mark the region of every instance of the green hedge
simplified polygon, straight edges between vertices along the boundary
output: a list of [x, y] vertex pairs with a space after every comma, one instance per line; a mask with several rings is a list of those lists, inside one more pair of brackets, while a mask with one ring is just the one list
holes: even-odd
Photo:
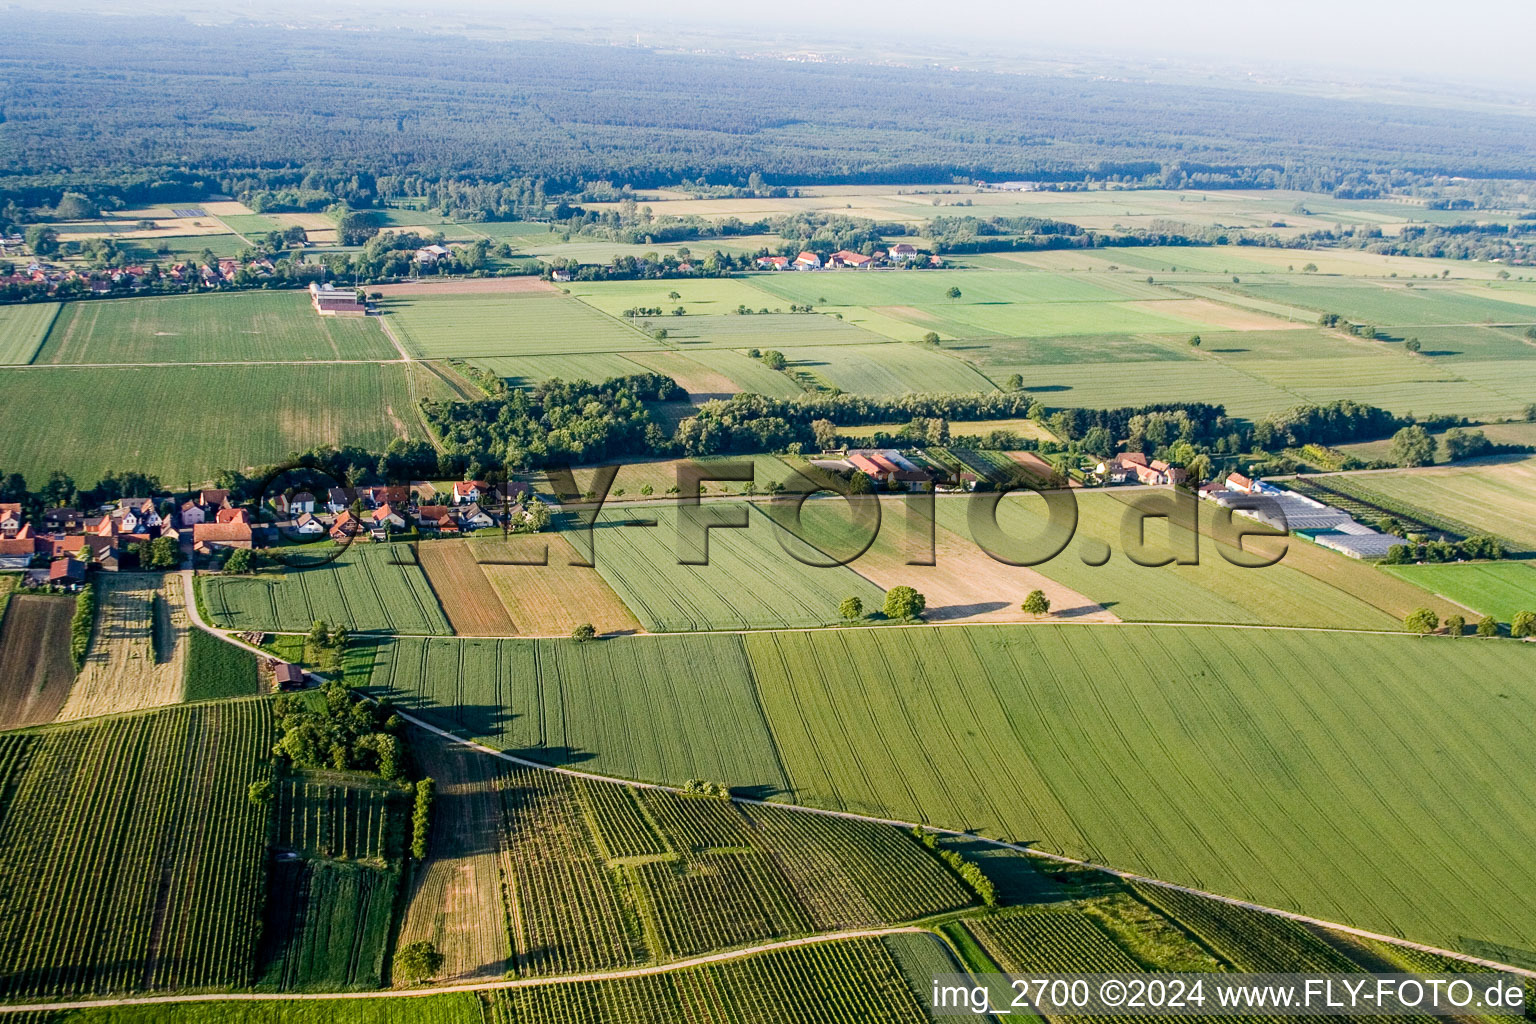
[[96, 606], [96, 592], [93, 584], [86, 584], [77, 596], [76, 607], [71, 626], [71, 655], [74, 666], [77, 673], [83, 666], [88, 652], [94, 629]]

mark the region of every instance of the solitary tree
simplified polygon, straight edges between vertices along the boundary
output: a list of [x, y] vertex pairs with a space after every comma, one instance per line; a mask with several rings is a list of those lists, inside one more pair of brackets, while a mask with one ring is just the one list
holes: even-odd
[[1510, 636], [1517, 638], [1523, 638], [1536, 637], [1536, 613], [1528, 610], [1523, 610], [1516, 613], [1511, 621]]
[[915, 619], [920, 616], [926, 605], [925, 597], [910, 586], [895, 586], [887, 593], [882, 610], [888, 619], [899, 620]]
[[1429, 634], [1435, 631], [1439, 625], [1438, 615], [1430, 608], [1418, 607], [1408, 614], [1405, 619], [1405, 625], [1408, 630], [1421, 634]]
[[1200, 347], [1202, 344], [1202, 339], [1200, 335], [1196, 334], [1191, 336], [1188, 340], [1188, 344], [1192, 347]]
[[923, 344], [931, 346], [937, 346], [940, 340], [939, 335], [935, 332], [929, 331], [924, 334], [921, 340]]
[[420, 940], [403, 946], [397, 951], [394, 961], [394, 972], [399, 979], [409, 982], [420, 982], [432, 978], [442, 967], [445, 957], [437, 949], [433, 943], [427, 940]]
[[841, 601], [838, 608], [839, 613], [842, 619], [850, 621], [863, 617], [863, 607], [861, 599], [856, 596], [849, 596]]
[[962, 290], [957, 286], [951, 286], [946, 293], [946, 297], [953, 301], [962, 297]]
[[224, 564], [224, 572], [242, 574], [251, 572], [253, 568], [253, 553], [247, 549], [234, 549]]
[[1420, 352], [1422, 347], [1420, 341], [1415, 337], [1410, 337], [1405, 341], [1404, 346], [1405, 350], [1411, 353], [1416, 353]]
[[1024, 384], [1022, 376], [1018, 372], [1008, 376], [1004, 383], [1005, 389], [1009, 391], [1018, 391], [1023, 389]]
[[1463, 635], [1465, 631], [1465, 618], [1459, 614], [1453, 614], [1444, 619], [1444, 624], [1447, 635], [1454, 637], [1459, 637]]
[[1413, 467], [1427, 465], [1433, 462], [1437, 443], [1423, 426], [1415, 424], [1401, 428], [1394, 434], [1389, 451], [1389, 457], [1400, 466]]
[[1480, 637], [1496, 637], [1498, 634], [1498, 624], [1495, 618], [1489, 615], [1485, 615], [1479, 619], [1476, 628], [1476, 635]]
[[1022, 609], [1025, 613], [1037, 616], [1042, 616], [1048, 614], [1050, 610], [1050, 601], [1042, 590], [1035, 589], [1028, 594], [1022, 604]]
[[571, 634], [571, 638], [578, 642], [586, 642], [595, 639], [596, 635], [595, 627], [590, 623], [582, 623], [574, 628]]

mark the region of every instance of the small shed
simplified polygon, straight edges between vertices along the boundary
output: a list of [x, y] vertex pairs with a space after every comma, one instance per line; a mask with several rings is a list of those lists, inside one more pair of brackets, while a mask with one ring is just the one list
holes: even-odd
[[274, 676], [277, 687], [281, 690], [295, 690], [304, 688], [306, 684], [306, 673], [296, 665], [289, 663], [279, 663], [274, 670]]

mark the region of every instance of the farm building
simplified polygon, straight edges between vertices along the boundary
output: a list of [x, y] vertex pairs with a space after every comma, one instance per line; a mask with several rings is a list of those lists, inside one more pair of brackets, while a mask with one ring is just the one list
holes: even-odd
[[822, 261], [818, 255], [812, 252], [804, 251], [797, 256], [793, 263], [795, 269], [802, 270], [813, 270], [820, 269], [822, 265]]
[[306, 684], [306, 673], [298, 666], [288, 663], [278, 663], [274, 670], [274, 681], [280, 690], [292, 690], [303, 689]]
[[48, 575], [48, 583], [58, 585], [72, 585], [84, 583], [86, 572], [86, 564], [74, 558], [58, 558], [50, 563]]
[[874, 262], [871, 257], [847, 250], [841, 250], [829, 256], [828, 265], [835, 268], [869, 269]]
[[1318, 534], [1313, 538], [1319, 545], [1357, 559], [1385, 557], [1394, 546], [1404, 543], [1402, 539], [1392, 535], [1379, 533], [1366, 527], [1361, 527], [1368, 532], [1347, 531], [1343, 530]]
[[359, 301], [355, 293], [348, 291], [337, 291], [329, 284], [322, 285], [312, 282], [310, 286], [312, 307], [320, 316], [366, 316], [368, 311], [366, 303]]
[[767, 256], [756, 259], [756, 265], [761, 269], [778, 271], [787, 270], [790, 266], [790, 262], [788, 258], [783, 256]]

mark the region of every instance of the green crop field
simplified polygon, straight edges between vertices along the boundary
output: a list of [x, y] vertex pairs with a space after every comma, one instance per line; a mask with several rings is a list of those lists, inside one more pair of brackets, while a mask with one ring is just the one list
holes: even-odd
[[41, 364], [165, 363], [392, 359], [398, 356], [373, 318], [320, 317], [312, 311], [307, 293], [255, 291], [229, 294], [81, 301], [64, 304], [34, 362]]
[[625, 376], [649, 372], [647, 368], [617, 353], [586, 353], [578, 355], [556, 355], [477, 357], [472, 360], [473, 364], [507, 380], [510, 387], [530, 387], [547, 380], [556, 378], [567, 381], [583, 380], [598, 382], [614, 377]]
[[0, 307], [0, 364], [25, 364], [31, 362], [47, 334], [62, 304], [48, 302], [44, 303], [5, 305]]
[[638, 322], [650, 329], [665, 328], [668, 333], [667, 343], [691, 350], [700, 347], [780, 349], [800, 346], [859, 345], [887, 340], [845, 320], [826, 314], [754, 313], [750, 315], [701, 315], [646, 317]]
[[1422, 508], [1480, 531], [1507, 538], [1527, 551], [1536, 551], [1536, 455], [1518, 458], [1500, 457], [1444, 466], [1353, 474], [1324, 479], [1330, 485], [1339, 484], [1368, 501], [1374, 495], [1411, 508]]
[[[785, 786], [753, 694], [751, 676], [737, 636], [709, 636], [621, 638], [583, 644], [565, 640], [392, 640], [378, 648], [370, 687], [405, 707], [422, 710], [434, 723], [493, 746], [550, 763], [571, 764], [610, 775], [646, 780], [702, 778], [777, 791]], [[643, 708], [643, 726], [633, 716], [636, 707]]]
[[248, 784], [267, 775], [272, 732], [268, 706], [256, 700], [123, 716], [0, 739], [0, 773], [8, 800], [0, 817], [0, 840], [8, 854], [0, 864], [0, 994], [8, 998], [120, 994], [125, 991], [240, 986], [251, 984], [266, 858], [266, 814], [247, 799]]
[[282, 225], [270, 218], [258, 214], [232, 215], [221, 215], [216, 219], [225, 225], [231, 231], [250, 239], [254, 242], [259, 240], [257, 236], [261, 236], [273, 231], [282, 231]]
[[[1001, 834], [1103, 863], [1368, 928], [1453, 946], [1480, 939], [1529, 948], [1536, 936], [1528, 906], [1512, 897], [1532, 870], [1534, 785], [1505, 771], [1523, 742], [1518, 724], [1535, 698], [1510, 682], [1529, 673], [1531, 652], [1521, 644], [1212, 628], [1057, 626], [753, 634], [744, 639], [795, 801]], [[1473, 834], [1464, 827], [1470, 813], [1483, 823]], [[1442, 787], [1456, 778], [1456, 798]]]
[[1536, 566], [1525, 562], [1496, 562], [1436, 565], [1429, 564], [1386, 567], [1390, 573], [1483, 615], [1491, 615], [1500, 622], [1509, 623], [1519, 611], [1536, 611]]
[[[353, 443], [381, 450], [395, 437], [423, 437], [414, 402], [421, 397], [449, 398], [448, 387], [428, 374], [415, 375], [405, 364], [337, 364], [333, 365], [201, 366], [30, 369], [0, 371], [0, 427], [7, 437], [5, 468], [39, 484], [56, 468], [88, 486], [110, 471], [136, 470], [158, 476], [170, 487], [209, 479], [220, 468], [266, 465], [322, 443]], [[79, 415], [81, 403], [89, 400], [90, 416]]]
[[[1135, 540], [1135, 523], [1130, 496], [1091, 492], [1075, 494], [1078, 519], [1074, 542], [1035, 570], [1076, 590], [1126, 620], [1339, 627], [1393, 630], [1424, 595], [1395, 583], [1373, 567], [1314, 546], [1298, 537], [1287, 540], [1285, 554], [1277, 564], [1260, 568], [1244, 568], [1230, 562], [1214, 537], [1216, 512], [1208, 502], [1197, 505], [1201, 532], [1197, 564], [1148, 566], [1132, 561], [1127, 550], [1126, 522], [1133, 526], [1129, 540]], [[1044, 536], [1046, 507], [1039, 497], [1023, 495], [1004, 498], [997, 506], [997, 522], [1007, 535], [1024, 539]], [[1193, 539], [1185, 528], [1170, 526], [1166, 518], [1146, 520], [1144, 561], [1159, 561], [1187, 548]], [[941, 498], [936, 505], [939, 525], [974, 544], [969, 517], [984, 499]], [[1105, 563], [1091, 566], [1084, 559], [1096, 542], [1107, 546], [1111, 555]], [[1245, 549], [1278, 552], [1269, 541], [1248, 540]]]
[[333, 560], [310, 568], [289, 568], [245, 576], [215, 576], [203, 580], [204, 599], [211, 618], [221, 627], [240, 630], [305, 632], [316, 619], [345, 626], [352, 631], [447, 635], [453, 632], [410, 544], [352, 543]]
[[887, 343], [875, 345], [791, 349], [786, 354], [791, 369], [808, 371], [843, 391], [857, 394], [896, 395], [913, 392], [926, 393], [974, 393], [994, 390], [990, 381], [969, 364], [930, 348], [910, 344]]
[[[573, 282], [565, 286], [576, 298], [614, 317], [622, 317], [626, 310], [634, 308], [661, 308], [668, 313], [680, 305], [691, 314], [731, 314], [741, 305], [753, 310], [783, 308], [790, 302], [755, 286], [760, 278], [731, 277], [657, 281]], [[655, 319], [661, 327], [673, 318], [669, 314]], [[679, 299], [670, 299], [671, 292], [678, 292]]]
[[387, 325], [415, 355], [425, 358], [474, 358], [652, 350], [658, 347], [653, 340], [583, 303], [552, 294], [484, 293], [455, 295], [397, 296], [381, 303]]
[[[748, 528], [709, 528], [706, 565], [680, 564], [680, 558], [701, 559], [705, 554], [679, 533], [679, 510], [661, 507], [630, 511], [610, 510], [601, 514], [593, 531], [594, 566], [651, 632], [823, 625], [837, 620], [837, 604], [847, 596], [859, 596], [867, 608], [879, 608], [884, 592], [843, 565], [827, 568], [804, 564], [789, 555], [775, 539], [776, 524], [753, 506], [714, 503], [698, 506], [703, 516], [745, 515]], [[636, 525], [644, 521], [656, 521], [654, 526]]]
[[188, 631], [189, 648], [185, 676], [183, 699], [189, 701], [208, 700], [259, 694], [260, 685], [257, 662], [254, 655], [200, 629], [192, 629]]
[[274, 864], [269, 890], [267, 926], [260, 958], [262, 987], [281, 990], [330, 992], [376, 988], [381, 984], [399, 880], [398, 871], [329, 860], [283, 860]]
[[721, 349], [695, 349], [688, 352], [688, 359], [728, 378], [739, 390], [779, 398], [791, 398], [804, 393], [803, 389], [787, 376], [740, 352]]
[[1355, 321], [1395, 327], [1443, 324], [1536, 324], [1536, 309], [1522, 303], [1500, 300], [1492, 289], [1477, 289], [1477, 294], [1469, 294], [1464, 283], [1448, 284], [1415, 283], [1398, 279], [1390, 281], [1346, 281], [1335, 279], [1324, 282], [1315, 280], [1246, 282], [1233, 288], [1263, 300], [1340, 314]]

